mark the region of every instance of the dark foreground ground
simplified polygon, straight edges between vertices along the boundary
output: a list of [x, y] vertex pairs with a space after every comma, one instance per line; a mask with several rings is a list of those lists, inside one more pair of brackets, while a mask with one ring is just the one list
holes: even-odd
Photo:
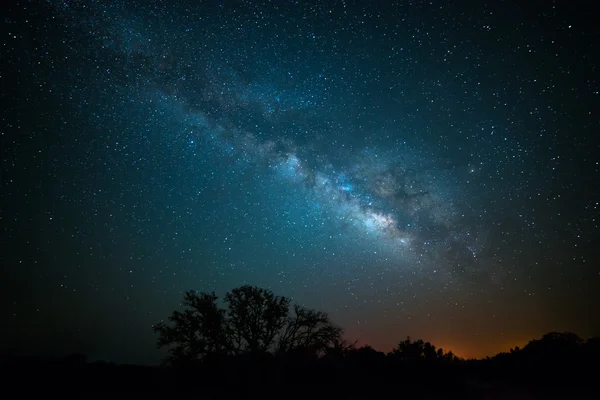
[[479, 362], [462, 363], [458, 365], [411, 365], [377, 366], [368, 364], [347, 366], [318, 365], [309, 363], [305, 365], [264, 365], [253, 360], [240, 365], [216, 365], [209, 368], [179, 369], [103, 363], [89, 363], [75, 359], [12, 359], [3, 361], [1, 374], [4, 392], [24, 394], [30, 392], [57, 393], [128, 393], [132, 394], [149, 393], [207, 399], [246, 398], [309, 398], [354, 399], [403, 398], [442, 399], [447, 398], [472, 399], [600, 399], [594, 366], [566, 366], [561, 369], [527, 365], [508, 369], [501, 365]]

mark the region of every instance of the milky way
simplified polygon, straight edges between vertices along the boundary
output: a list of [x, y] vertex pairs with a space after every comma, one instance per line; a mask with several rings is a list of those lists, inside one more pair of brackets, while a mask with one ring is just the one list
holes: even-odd
[[[5, 19], [3, 88], [2, 203], [7, 272], [1, 281], [8, 282], [6, 318], [12, 320], [11, 337], [22, 338], [22, 328], [56, 318], [52, 325], [65, 327], [37, 341], [67, 352], [74, 344], [98, 357], [156, 361], [151, 325], [172, 312], [186, 289], [223, 292], [245, 283], [266, 287], [306, 305], [326, 311], [353, 338], [385, 350], [407, 335], [418, 336], [466, 355], [485, 355], [552, 329], [593, 331], [587, 305], [598, 298], [595, 244], [598, 230], [598, 124], [597, 30], [579, 17], [582, 12], [556, 3], [449, 4], [445, 2], [319, 3], [89, 1], [35, 1], [11, 8]], [[122, 336], [139, 344], [117, 353]], [[108, 338], [97, 338], [106, 323], [114, 327]]]
[[[167, 141], [186, 141], [190, 146], [207, 140], [222, 151], [233, 153], [244, 162], [267, 166], [279, 176], [284, 184], [299, 185], [317, 208], [325, 207], [329, 222], [339, 230], [354, 229], [354, 234], [368, 241], [368, 245], [382, 248], [398, 260], [398, 267], [405, 268], [411, 263], [434, 260], [439, 267], [442, 252], [450, 252], [457, 257], [452, 263], [471, 264], [476, 261], [476, 253], [482, 251], [482, 244], [470, 236], [474, 223], [461, 224], [461, 220], [469, 210], [459, 200], [464, 168], [440, 165], [434, 154], [427, 154], [407, 144], [399, 127], [390, 128], [388, 135], [398, 138], [392, 148], [350, 146], [345, 152], [343, 140], [333, 142], [333, 151], [339, 154], [311, 149], [311, 136], [333, 136], [332, 129], [314, 126], [334, 113], [354, 112], [339, 98], [327, 94], [327, 88], [320, 82], [337, 79], [320, 73], [299, 79], [282, 69], [281, 62], [265, 61], [266, 72], [255, 77], [241, 77], [246, 68], [231, 61], [229, 54], [205, 62], [206, 55], [198, 44], [205, 41], [204, 31], [199, 38], [192, 28], [167, 47], [161, 32], [176, 32], [182, 29], [178, 20], [162, 21], [160, 28], [150, 30], [137, 24], [137, 16], [127, 14], [123, 5], [110, 9], [94, 10], [93, 4], [86, 9], [73, 11], [67, 2], [59, 5], [81, 29], [98, 29], [94, 36], [103, 38], [96, 45], [114, 52], [122, 62], [123, 85], [136, 87], [131, 95], [137, 98], [154, 98], [170, 117], [178, 119], [185, 134], [177, 133], [170, 129], [163, 132]], [[352, 127], [349, 135], [371, 135], [368, 128]], [[295, 144], [294, 136], [308, 137], [308, 145]], [[477, 204], [477, 198], [472, 198], [469, 204]]]

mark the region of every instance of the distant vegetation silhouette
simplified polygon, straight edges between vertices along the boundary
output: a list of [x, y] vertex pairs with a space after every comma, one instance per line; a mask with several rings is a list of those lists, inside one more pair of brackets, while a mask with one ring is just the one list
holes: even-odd
[[[4, 381], [15, 384], [27, 378], [45, 390], [56, 389], [82, 389], [94, 391], [130, 391], [193, 392], [208, 396], [238, 395], [241, 391], [291, 397], [301, 394], [303, 389], [317, 385], [318, 389], [309, 389], [303, 396], [360, 398], [388, 395], [390, 386], [405, 397], [434, 398], [458, 397], [463, 398], [598, 398], [596, 367], [600, 359], [600, 338], [583, 339], [571, 332], [551, 332], [524, 345], [482, 360], [464, 360], [425, 341], [408, 337], [386, 354], [367, 345], [361, 347], [343, 340], [343, 330], [332, 323], [326, 313], [294, 304], [288, 298], [276, 295], [269, 290], [246, 285], [230, 290], [221, 300], [213, 293], [186, 291], [182, 304], [184, 309], [174, 311], [167, 321], [158, 322], [153, 328], [158, 335], [157, 347], [168, 349], [168, 358], [162, 366], [147, 367], [98, 362], [88, 363], [84, 355], [76, 354], [60, 359], [24, 358], [4, 358], [1, 364]], [[289, 392], [281, 392], [283, 387], [295, 389]]]
[[441, 348], [436, 349], [436, 347], [429, 342], [425, 342], [422, 340], [411, 341], [411, 337], [407, 337], [407, 339], [400, 342], [398, 346], [389, 354], [389, 356], [403, 361], [445, 362], [454, 362], [461, 360], [450, 351], [446, 352]]

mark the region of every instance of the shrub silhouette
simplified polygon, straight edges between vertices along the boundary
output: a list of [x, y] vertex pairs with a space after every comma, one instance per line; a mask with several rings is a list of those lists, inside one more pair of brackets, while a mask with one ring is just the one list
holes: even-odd
[[451, 352], [446, 352], [441, 348], [436, 349], [436, 347], [429, 342], [425, 342], [420, 339], [413, 342], [409, 336], [406, 340], [400, 342], [398, 345], [389, 355], [394, 358], [401, 361], [418, 361], [441, 362], [447, 362], [456, 361], [459, 359]]

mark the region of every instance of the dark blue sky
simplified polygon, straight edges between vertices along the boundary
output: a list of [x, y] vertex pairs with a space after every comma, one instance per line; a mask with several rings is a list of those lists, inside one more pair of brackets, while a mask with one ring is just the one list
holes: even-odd
[[326, 311], [349, 337], [386, 351], [407, 335], [424, 338], [464, 356], [490, 355], [552, 330], [572, 330], [584, 336], [600, 333], [595, 310], [599, 304], [598, 227], [600, 193], [598, 28], [584, 17], [594, 11], [591, 2], [409, 2], [88, 1], [15, 2], [3, 16], [2, 57], [2, 288], [3, 350], [62, 354], [77, 350], [99, 359], [156, 363], [162, 355], [155, 348], [151, 325], [168, 316], [188, 289], [223, 292], [246, 283], [266, 287], [306, 305]]

